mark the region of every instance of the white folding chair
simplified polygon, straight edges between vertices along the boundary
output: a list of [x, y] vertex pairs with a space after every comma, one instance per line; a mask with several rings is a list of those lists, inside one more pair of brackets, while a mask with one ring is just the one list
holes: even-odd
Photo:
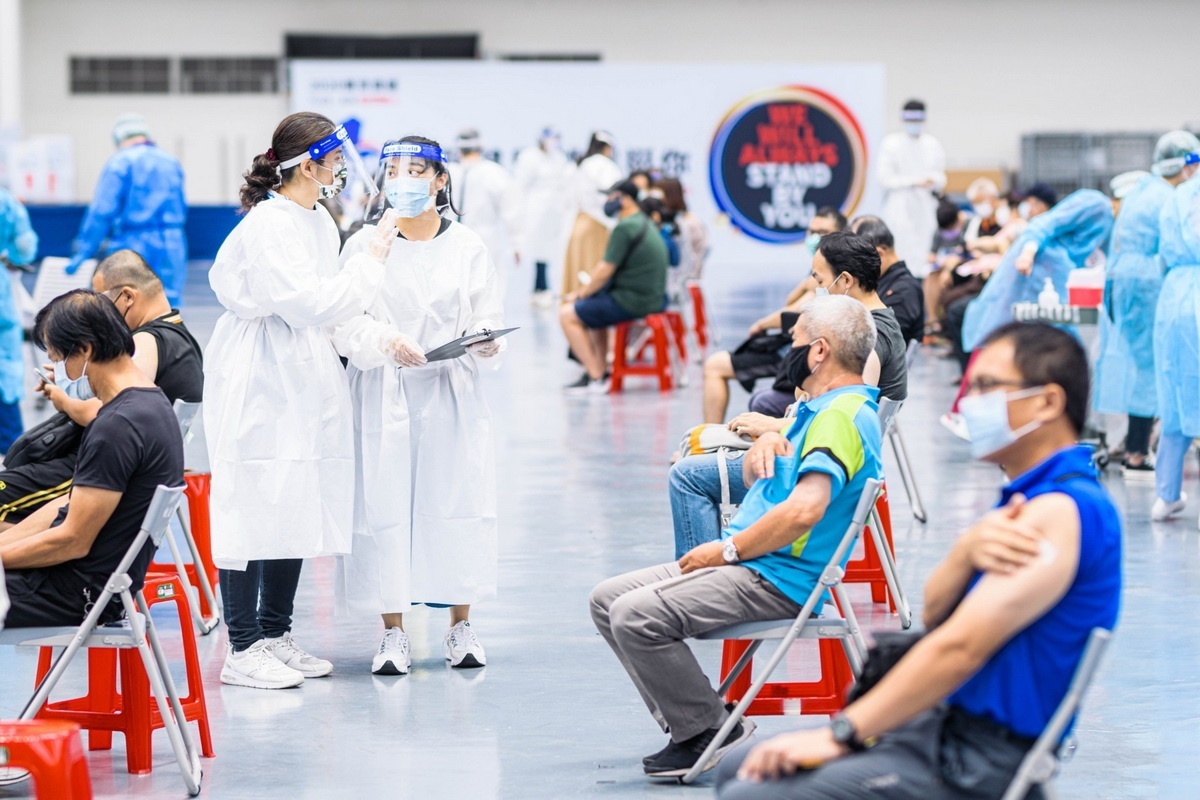
[[1022, 761], [1002, 800], [1023, 800], [1033, 786], [1041, 786], [1045, 800], [1052, 800], [1051, 780], [1058, 772], [1062, 761], [1074, 751], [1074, 741], [1059, 742], [1063, 732], [1077, 713], [1112, 636], [1112, 631], [1098, 627], [1092, 630], [1080, 662], [1075, 672], [1066, 694], [1049, 723]]
[[[0, 645], [64, 647], [20, 715], [21, 720], [33, 719], [45, 703], [71, 662], [81, 649], [93, 647], [128, 649], [135, 648], [139, 651], [161, 716], [189, 794], [193, 797], [199, 793], [202, 774], [198, 751], [192, 738], [168, 664], [149, 611], [141, 592], [132, 593], [133, 580], [127, 572], [148, 540], [157, 546], [164, 536], [181, 499], [183, 487], [158, 486], [138, 534], [81, 625], [77, 627], [11, 628], [0, 631]], [[119, 597], [128, 619], [126, 623], [100, 626], [98, 622], [113, 597]]]
[[[880, 557], [881, 566], [902, 627], [907, 630], [911, 627], [912, 617], [911, 610], [899, 579], [894, 552], [885, 535], [882, 520], [876, 507], [872, 507], [869, 519], [870, 534], [874, 545]], [[879, 402], [879, 417], [882, 430], [886, 436], [890, 430], [894, 430], [895, 418], [904, 403], [886, 398], [881, 398]]]
[[[928, 522], [926, 510], [922, 500], [905, 444], [894, 414], [892, 415], [889, 426], [884, 428], [884, 434], [891, 446], [899, 468], [900, 476], [909, 500], [913, 516], [922, 523]], [[914, 340], [908, 347], [906, 359], [908, 369], [911, 369], [920, 350], [920, 343]], [[883, 400], [880, 404], [882, 416]]]
[[[840, 639], [855, 677], [860, 674], [867, 650], [866, 640], [861, 631], [842, 582], [844, 571], [843, 565], [866, 523], [867, 518], [877, 499], [882, 483], [871, 478], [866, 483], [852, 518], [838, 546], [795, 619], [741, 623], [706, 632], [695, 638], [703, 640], [744, 640], [752, 642], [719, 687], [718, 693], [723, 696], [749, 664], [759, 646], [766, 640], [780, 640], [779, 644], [758, 675], [692, 769], [681, 779], [680, 783], [691, 783], [706, 769], [714, 753], [738, 723], [797, 638], [816, 639]], [[813, 615], [826, 593], [832, 593], [837, 606], [825, 610], [834, 616]]]
[[[211, 618], [203, 617], [196, 596], [191, 597], [189, 604], [194, 621], [201, 635], [207, 635], [218, 627], [220, 620], [220, 606], [217, 602], [214, 589], [210, 581], [197, 545], [190, 528], [190, 519], [181, 504], [177, 507], [176, 514], [185, 543], [189, 550], [195, 570], [197, 586], [192, 587], [193, 591], [202, 592], [212, 614]], [[201, 404], [176, 400], [173, 406], [185, 445], [191, 440], [191, 428], [198, 416]], [[169, 529], [165, 538], [182, 582], [187, 582], [188, 575], [179, 545], [176, 541]]]

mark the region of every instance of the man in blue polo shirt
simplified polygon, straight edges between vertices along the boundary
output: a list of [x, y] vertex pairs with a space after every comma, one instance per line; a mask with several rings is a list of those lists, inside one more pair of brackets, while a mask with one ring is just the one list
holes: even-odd
[[[785, 364], [795, 384], [809, 394], [785, 435], [767, 432], [742, 460], [745, 482], [752, 487], [722, 540], [704, 543], [687, 552], [680, 561], [636, 571], [600, 583], [590, 595], [594, 623], [626, 669], [651, 712], [672, 739], [664, 749], [644, 759], [644, 772], [655, 777], [678, 777], [691, 769], [729, 714], [686, 643], [687, 638], [735, 623], [796, 617], [847, 528], [867, 480], [882, 477], [876, 388], [864, 385], [862, 373], [874, 345], [875, 329], [869, 311], [859, 302], [844, 296], [818, 297], [802, 307]], [[717, 750], [717, 757], [753, 733], [753, 722], [739, 724]]]
[[973, 456], [1000, 466], [1010, 479], [996, 509], [961, 536], [926, 584], [924, 614], [928, 633], [871, 690], [832, 719], [830, 727], [781, 735], [723, 763], [717, 780], [719, 800], [825, 799], [859, 797], [916, 800], [1001, 797], [1025, 755], [1061, 703], [1093, 628], [1113, 629], [1118, 615], [1121, 587], [1121, 517], [1093, 468], [1090, 450], [1077, 444], [1088, 406], [1089, 375], [1086, 355], [1073, 336], [1045, 324], [1012, 323], [993, 332], [978, 350], [969, 373], [968, 394], [960, 406], [970, 433]]

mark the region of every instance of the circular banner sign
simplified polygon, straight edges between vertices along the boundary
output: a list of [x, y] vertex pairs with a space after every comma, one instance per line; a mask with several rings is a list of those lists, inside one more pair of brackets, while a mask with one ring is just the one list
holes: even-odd
[[770, 243], [794, 243], [803, 240], [809, 223], [819, 207], [831, 206], [850, 216], [860, 201], [865, 183], [867, 151], [862, 131], [854, 115], [833, 96], [806, 86], [788, 86], [757, 92], [738, 103], [719, 124], [711, 149], [709, 171], [713, 194], [720, 209], [727, 214], [735, 226], [752, 237]]

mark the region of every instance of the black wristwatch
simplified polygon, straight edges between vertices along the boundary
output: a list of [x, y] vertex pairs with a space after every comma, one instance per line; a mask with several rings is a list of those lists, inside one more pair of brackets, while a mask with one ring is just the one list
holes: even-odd
[[837, 713], [830, 721], [831, 730], [834, 741], [849, 748], [853, 752], [860, 752], [866, 749], [865, 745], [857, 738], [857, 731], [852, 721], [843, 713]]

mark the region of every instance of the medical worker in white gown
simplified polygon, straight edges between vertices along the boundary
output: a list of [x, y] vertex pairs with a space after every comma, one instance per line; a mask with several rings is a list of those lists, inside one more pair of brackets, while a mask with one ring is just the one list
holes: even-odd
[[325, 327], [354, 318], [375, 302], [384, 276], [383, 262], [391, 243], [386, 229], [338, 269], [339, 230], [318, 198], [335, 196], [346, 181], [346, 162], [358, 159], [342, 128], [319, 114], [300, 113], [284, 118], [275, 131], [270, 149], [255, 158], [241, 193], [246, 215], [221, 246], [210, 272], [210, 283], [224, 309], [206, 351], [203, 413], [212, 476], [211, 507], [212, 552], [217, 565], [231, 647], [220, 675], [223, 683], [262, 689], [288, 688], [332, 672], [332, 664], [303, 652], [291, 638], [291, 616], [303, 559], [350, 550], [355, 475], [351, 403], [347, 378]]
[[[495, 594], [497, 557], [496, 482], [490, 414], [479, 378], [479, 367], [503, 349], [503, 340], [477, 345], [460, 358], [427, 362], [424, 353], [468, 333], [501, 327], [503, 309], [495, 271], [481, 238], [465, 226], [440, 215], [438, 209], [450, 206], [453, 188], [440, 147], [430, 139], [410, 137], [383, 146], [379, 178], [388, 204], [399, 214], [399, 234], [386, 263], [380, 299], [364, 314], [335, 327], [334, 345], [348, 360], [354, 406], [359, 475], [352, 551], [339, 560], [338, 591], [342, 606], [383, 616], [384, 632], [371, 664], [374, 674], [405, 675], [410, 667], [410, 642], [403, 628], [403, 614], [417, 604], [450, 608], [450, 628], [444, 639], [443, 654], [453, 667], [483, 667], [487, 658], [468, 620], [470, 606]], [[342, 256], [347, 268], [377, 232], [369, 224], [346, 243]]]
[[449, 165], [454, 197], [454, 205], [458, 213], [453, 217], [478, 235], [484, 243], [496, 269], [500, 294], [504, 298], [508, 281], [515, 270], [519, 254], [520, 214], [523, 199], [519, 197], [514, 180], [506, 168], [483, 156], [483, 143], [479, 133], [474, 129], [467, 129], [459, 133], [456, 143], [461, 159]]
[[904, 130], [886, 135], [880, 148], [878, 163], [879, 181], [884, 190], [882, 217], [894, 235], [896, 252], [916, 277], [924, 278], [930, 271], [929, 256], [934, 235], [937, 231], [937, 194], [944, 190], [947, 181], [944, 149], [937, 139], [924, 131], [926, 112], [924, 104], [918, 100], [909, 100], [901, 113]]

